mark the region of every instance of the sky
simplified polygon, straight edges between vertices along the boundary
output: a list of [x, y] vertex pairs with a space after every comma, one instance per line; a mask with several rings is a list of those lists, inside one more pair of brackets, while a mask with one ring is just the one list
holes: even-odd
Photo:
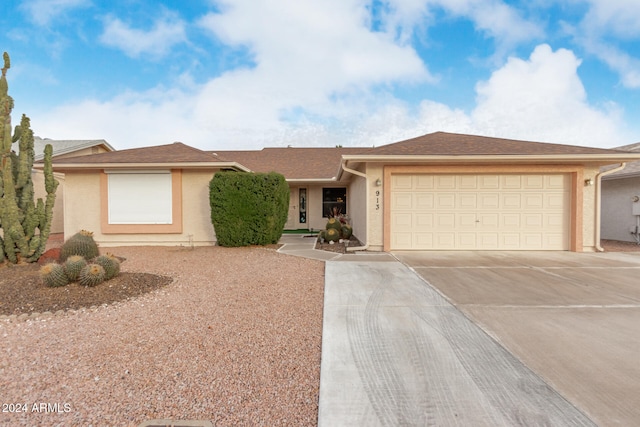
[[637, 0], [93, 0], [1, 0], [0, 5], [0, 50], [10, 53], [9, 92], [15, 102], [12, 118], [14, 126], [27, 113], [36, 136], [54, 139], [104, 139], [117, 149], [166, 144], [178, 141], [205, 150], [327, 146], [361, 147], [378, 146], [438, 131], [607, 148], [640, 142], [640, 8]]

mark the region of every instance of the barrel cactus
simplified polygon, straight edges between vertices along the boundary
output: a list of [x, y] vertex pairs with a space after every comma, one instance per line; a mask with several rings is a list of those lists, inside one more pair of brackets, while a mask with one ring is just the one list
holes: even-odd
[[61, 247], [60, 260], [62, 263], [69, 257], [73, 255], [79, 255], [83, 257], [88, 261], [100, 255], [99, 254], [98, 246], [93, 238], [93, 233], [85, 230], [81, 230], [66, 241]]
[[325, 239], [329, 242], [337, 242], [340, 238], [340, 233], [337, 229], [333, 228], [332, 228], [325, 230]]
[[64, 286], [68, 284], [68, 279], [66, 275], [62, 265], [55, 263], [48, 263], [40, 268], [40, 275], [42, 279], [44, 284], [49, 287], [59, 287]]
[[350, 225], [346, 224], [343, 224], [341, 230], [343, 240], [344, 239], [345, 239], [349, 240], [353, 233], [352, 227]]
[[104, 282], [105, 278], [105, 271], [103, 267], [97, 264], [89, 264], [82, 269], [79, 275], [79, 284], [83, 286], [88, 286], [92, 287]]
[[335, 218], [331, 218], [327, 221], [326, 228], [327, 230], [332, 229], [334, 229], [338, 231], [338, 233], [339, 233], [342, 227], [342, 223], [337, 219]]
[[78, 280], [79, 275], [83, 268], [87, 266], [87, 262], [83, 256], [79, 255], [72, 255], [66, 259], [66, 260], [63, 264], [64, 271], [69, 281], [74, 282]]
[[102, 266], [105, 272], [105, 280], [108, 280], [118, 275], [120, 271], [120, 261], [116, 257], [111, 254], [107, 254], [105, 255], [101, 255], [95, 258], [93, 262], [98, 265]]

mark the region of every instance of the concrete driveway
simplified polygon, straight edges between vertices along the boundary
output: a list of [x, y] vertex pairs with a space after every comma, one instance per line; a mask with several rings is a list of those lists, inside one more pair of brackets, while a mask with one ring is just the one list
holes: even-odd
[[601, 426], [625, 426], [640, 425], [640, 254], [611, 253], [531, 252], [397, 252], [396, 257], [414, 270], [451, 303], [566, 399]]

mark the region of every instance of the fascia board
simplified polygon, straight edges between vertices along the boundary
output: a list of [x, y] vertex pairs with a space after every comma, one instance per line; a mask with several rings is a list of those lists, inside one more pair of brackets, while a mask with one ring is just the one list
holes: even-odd
[[614, 153], [616, 154], [599, 155], [589, 154], [567, 155], [391, 155], [387, 156], [373, 155], [343, 155], [343, 161], [378, 162], [415, 162], [448, 163], [462, 162], [467, 163], [502, 163], [506, 162], [523, 163], [537, 163], [541, 162], [550, 163], [604, 163], [609, 162], [613, 163], [626, 162], [640, 160], [640, 153]]

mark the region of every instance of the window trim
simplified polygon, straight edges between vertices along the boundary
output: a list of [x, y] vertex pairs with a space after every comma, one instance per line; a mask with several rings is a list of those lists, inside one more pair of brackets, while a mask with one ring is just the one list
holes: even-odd
[[[177, 234], [182, 233], [182, 171], [178, 169], [171, 169], [171, 176], [172, 200], [172, 223], [168, 224], [109, 224], [109, 184], [108, 171], [103, 170], [100, 175], [101, 213], [101, 230], [103, 234]], [[153, 173], [148, 171], [140, 170], [123, 171], [123, 173]]]

